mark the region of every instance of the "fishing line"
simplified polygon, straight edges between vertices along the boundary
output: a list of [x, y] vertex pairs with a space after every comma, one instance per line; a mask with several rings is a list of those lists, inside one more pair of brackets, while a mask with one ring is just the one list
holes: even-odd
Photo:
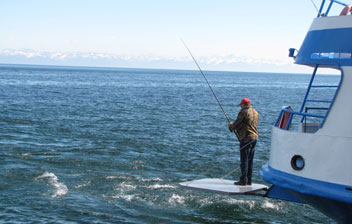
[[210, 89], [214, 96], [217, 101], [217, 102], [225, 116], [228, 122], [230, 122], [230, 120], [222, 106], [219, 100], [211, 86], [208, 81], [202, 70], [196, 60], [192, 54], [190, 50], [187, 46], [185, 42], [181, 39], [182, 42], [188, 51], [198, 68], [200, 72], [203, 76]]
[[317, 12], [319, 12], [319, 11], [316, 5], [313, 0], [311, 0], [311, 1]]

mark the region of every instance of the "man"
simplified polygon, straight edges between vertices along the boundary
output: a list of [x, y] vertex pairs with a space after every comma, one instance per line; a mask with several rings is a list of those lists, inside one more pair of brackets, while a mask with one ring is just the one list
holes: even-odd
[[254, 150], [258, 137], [257, 127], [258, 123], [259, 115], [257, 111], [251, 106], [251, 101], [247, 98], [243, 98], [240, 104], [241, 108], [240, 112], [238, 114], [237, 118], [235, 122], [229, 122], [228, 126], [231, 132], [235, 132], [240, 142], [240, 154], [241, 166], [240, 164], [241, 172], [241, 176], [239, 181], [233, 183], [236, 185], [251, 185], [252, 181], [252, 172], [253, 164]]

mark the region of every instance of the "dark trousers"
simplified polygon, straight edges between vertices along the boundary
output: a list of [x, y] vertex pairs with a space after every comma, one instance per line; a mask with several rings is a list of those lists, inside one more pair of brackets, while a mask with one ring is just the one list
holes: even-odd
[[241, 174], [240, 181], [244, 183], [251, 184], [252, 179], [253, 161], [255, 149], [254, 150], [257, 140], [243, 140], [245, 141], [240, 141], [240, 159], [241, 163], [240, 166], [241, 170]]

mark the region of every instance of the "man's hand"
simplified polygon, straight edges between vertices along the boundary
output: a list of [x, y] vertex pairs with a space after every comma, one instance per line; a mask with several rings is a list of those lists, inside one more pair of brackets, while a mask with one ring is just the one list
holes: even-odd
[[232, 126], [234, 124], [231, 122], [229, 122], [228, 125], [230, 132], [233, 132], [234, 130]]

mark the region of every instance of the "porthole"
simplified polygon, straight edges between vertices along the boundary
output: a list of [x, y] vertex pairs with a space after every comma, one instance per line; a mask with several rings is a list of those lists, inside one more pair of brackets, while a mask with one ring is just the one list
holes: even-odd
[[302, 170], [304, 168], [305, 164], [305, 162], [302, 156], [298, 155], [294, 155], [291, 160], [291, 167], [295, 170]]

